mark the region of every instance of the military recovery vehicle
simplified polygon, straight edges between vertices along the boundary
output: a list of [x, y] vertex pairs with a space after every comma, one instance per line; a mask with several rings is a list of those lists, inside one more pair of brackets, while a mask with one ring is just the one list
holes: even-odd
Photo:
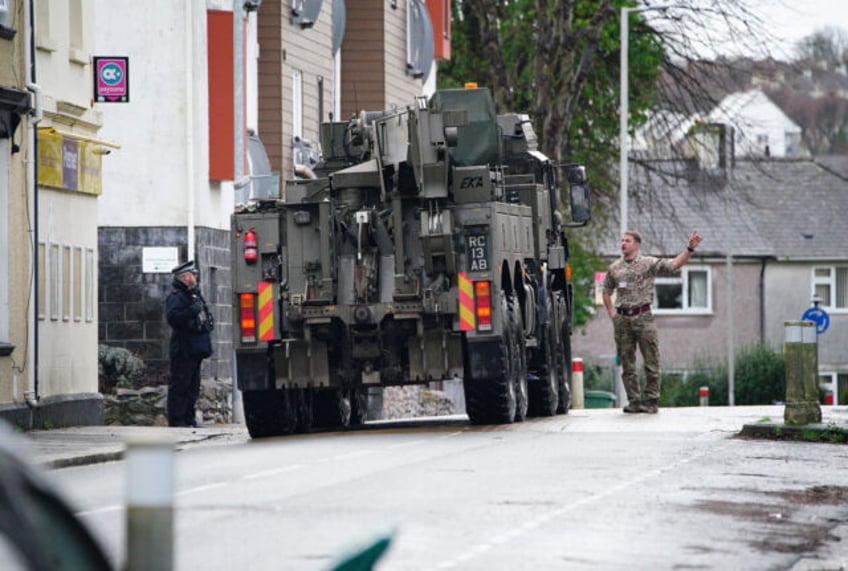
[[[475, 89], [442, 90], [403, 109], [360, 114], [349, 121], [324, 123], [321, 128], [322, 160], [312, 169], [300, 169], [298, 178], [285, 182], [284, 199], [257, 200], [232, 216], [232, 262], [234, 302], [234, 339], [238, 384], [242, 393], [246, 423], [252, 438], [307, 430], [316, 425], [344, 427], [365, 421], [368, 388], [462, 379], [467, 413], [473, 423], [511, 423], [532, 415], [566, 413], [570, 406], [572, 299], [565, 227], [585, 225], [591, 215], [585, 169], [578, 165], [555, 165], [539, 151], [529, 117], [518, 114], [497, 115], [490, 91]], [[562, 175], [570, 205], [571, 222], [565, 224], [558, 208]]]

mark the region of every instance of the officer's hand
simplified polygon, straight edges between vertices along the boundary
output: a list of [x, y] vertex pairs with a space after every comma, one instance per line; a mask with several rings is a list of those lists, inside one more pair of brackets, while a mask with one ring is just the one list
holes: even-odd
[[201, 313], [203, 309], [203, 305], [201, 301], [198, 299], [193, 302], [192, 306], [191, 306], [194, 313], [199, 314]]

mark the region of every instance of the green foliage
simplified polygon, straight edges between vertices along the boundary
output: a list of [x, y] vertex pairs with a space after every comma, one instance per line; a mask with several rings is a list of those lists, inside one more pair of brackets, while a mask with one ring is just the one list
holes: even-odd
[[[743, 348], [736, 356], [734, 379], [734, 404], [741, 405], [771, 404], [785, 400], [785, 364], [783, 355], [764, 345]], [[728, 403], [728, 372], [725, 362], [699, 360], [685, 378], [679, 374], [663, 374], [660, 406], [697, 406], [699, 402], [699, 387], [704, 386], [710, 387], [710, 405], [723, 405]]]
[[612, 367], [603, 367], [599, 365], [588, 365], [584, 363], [584, 390], [601, 390], [615, 392], [613, 373]]
[[125, 348], [99, 345], [98, 350], [98, 377], [99, 391], [104, 394], [112, 392], [116, 388], [132, 388], [136, 382], [142, 377], [144, 370], [144, 362]]
[[596, 271], [605, 271], [606, 263], [600, 256], [573, 238], [576, 233], [572, 232], [569, 242], [569, 265], [572, 271], [571, 279], [575, 300], [574, 304], [573, 321], [575, 327], [582, 327], [591, 319], [594, 309], [594, 275]]

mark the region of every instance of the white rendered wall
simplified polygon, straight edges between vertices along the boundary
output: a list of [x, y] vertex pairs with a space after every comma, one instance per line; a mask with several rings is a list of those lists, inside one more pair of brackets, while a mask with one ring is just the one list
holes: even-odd
[[[186, 226], [193, 214], [195, 226], [223, 229], [228, 227], [233, 200], [231, 183], [209, 182], [208, 96], [206, 2], [185, 3], [168, 0], [148, 0], [142, 3], [132, 0], [98, 0], [96, 18], [96, 52], [103, 55], [130, 56], [130, 102], [125, 104], [96, 104], [103, 114], [102, 137], [119, 142], [123, 148], [114, 152], [103, 165], [104, 188], [98, 221], [100, 226]], [[191, 56], [186, 58], [187, 36], [190, 36]]]

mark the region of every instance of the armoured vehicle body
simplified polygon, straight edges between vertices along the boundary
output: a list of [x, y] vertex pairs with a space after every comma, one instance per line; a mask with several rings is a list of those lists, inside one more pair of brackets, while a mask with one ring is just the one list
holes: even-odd
[[567, 412], [570, 406], [570, 347], [572, 295], [567, 273], [568, 245], [563, 227], [584, 225], [589, 217], [587, 182], [583, 166], [565, 166], [572, 223], [563, 225], [558, 210], [560, 168], [539, 151], [528, 117], [516, 114], [497, 115], [488, 89], [440, 90], [430, 98], [419, 97], [407, 108], [361, 115], [349, 121], [321, 125], [322, 162], [285, 183], [284, 200], [259, 200], [232, 216], [234, 331], [237, 374], [250, 435], [260, 437], [307, 430], [316, 425], [343, 427], [365, 421], [368, 388], [462, 379], [467, 413], [473, 423], [507, 423], [523, 420], [527, 414], [550, 415]]

